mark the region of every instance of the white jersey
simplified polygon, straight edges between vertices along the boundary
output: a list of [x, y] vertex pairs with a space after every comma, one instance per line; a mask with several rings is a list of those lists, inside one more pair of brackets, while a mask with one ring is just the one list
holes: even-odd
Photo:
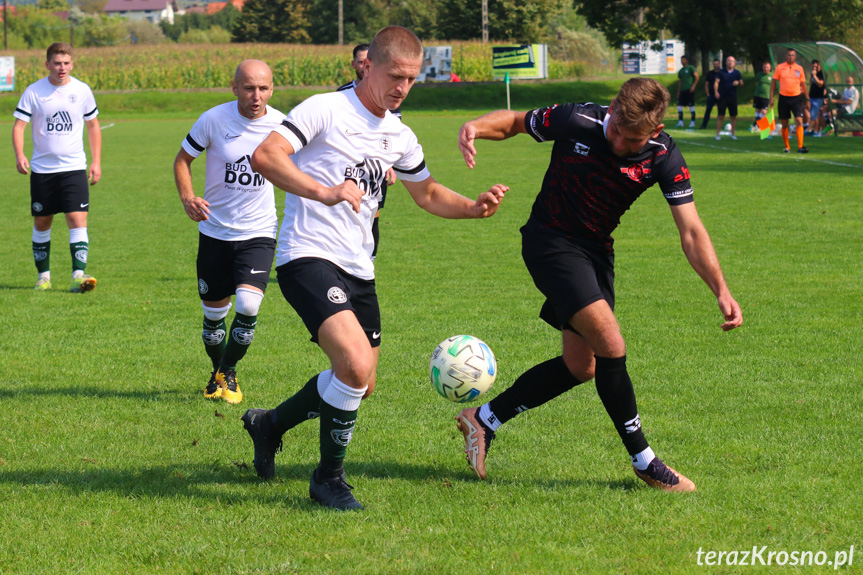
[[46, 77], [28, 86], [22, 94], [13, 117], [32, 124], [33, 154], [30, 164], [33, 172], [43, 174], [83, 170], [87, 170], [87, 160], [83, 143], [84, 122], [97, 118], [98, 110], [93, 93], [88, 85], [72, 77], [69, 82], [62, 86], [56, 86]]
[[292, 160], [300, 170], [325, 186], [332, 187], [352, 179], [364, 193], [358, 215], [347, 201], [331, 206], [288, 193], [276, 254], [276, 266], [301, 257], [315, 257], [329, 260], [357, 278], [369, 280], [374, 279], [374, 268], [371, 256], [374, 243], [371, 228], [381, 195], [381, 187], [388, 169], [393, 167], [401, 180], [415, 182], [426, 180], [431, 175], [425, 165], [422, 148], [411, 130], [388, 111], [383, 118], [375, 116], [361, 103], [354, 89], [312, 96], [293, 109], [276, 131], [288, 140], [295, 151]]
[[285, 117], [282, 113], [268, 106], [265, 115], [252, 121], [240, 114], [237, 102], [233, 101], [215, 107], [202, 114], [193, 126], [182, 145], [183, 149], [193, 157], [197, 157], [206, 149], [206, 173], [204, 199], [209, 203], [209, 219], [199, 222], [199, 231], [212, 238], [228, 241], [240, 241], [258, 237], [275, 238], [278, 226], [273, 185], [261, 175], [253, 171], [250, 165], [250, 157], [258, 146]]

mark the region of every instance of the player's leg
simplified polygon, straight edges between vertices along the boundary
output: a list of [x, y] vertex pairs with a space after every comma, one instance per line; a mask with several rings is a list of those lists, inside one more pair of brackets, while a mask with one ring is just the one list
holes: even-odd
[[34, 219], [34, 223], [32, 235], [32, 244], [34, 260], [38, 276], [34, 290], [43, 291], [51, 289], [50, 272], [50, 243], [51, 231], [54, 215], [58, 209], [54, 204], [56, 197], [50, 184], [51, 174], [45, 175], [31, 172], [30, 179], [31, 214]]
[[677, 127], [684, 127], [683, 114], [683, 94], [679, 92], [677, 102], [677, 106], [678, 118]]
[[595, 379], [597, 391], [603, 404], [630, 456], [636, 475], [651, 486], [672, 491], [695, 491], [695, 486], [689, 479], [669, 468], [655, 456], [643, 433], [633, 386], [626, 367], [626, 347], [617, 320], [607, 301], [599, 300], [582, 309], [573, 316], [570, 323], [582, 336], [595, 353]]
[[237, 286], [235, 290], [235, 314], [228, 332], [227, 342], [219, 366], [216, 377], [223, 389], [221, 398], [229, 403], [235, 404], [242, 401], [243, 395], [237, 381], [237, 366], [246, 354], [254, 338], [258, 315], [268, 282], [276, 245], [275, 238], [262, 237], [242, 241], [230, 242], [231, 248], [230, 265], [232, 277], [232, 284]]
[[326, 319], [319, 331], [319, 343], [331, 362], [332, 376], [329, 384], [321, 399], [320, 408], [320, 461], [310, 480], [310, 496], [323, 505], [342, 510], [363, 509], [351, 492], [352, 487], [347, 484], [343, 464], [354, 430], [361, 401], [370, 385], [374, 384], [376, 365], [376, 357], [363, 328], [352, 311], [342, 311]]
[[808, 122], [808, 118], [804, 119], [804, 116], [808, 116], [808, 112], [805, 109], [805, 105], [803, 96], [794, 97], [792, 109], [795, 122], [797, 145], [798, 143], [798, 153], [807, 153], [808, 149], [804, 145], [804, 134], [805, 130], [804, 123], [805, 119]]
[[733, 141], [737, 139], [736, 135], [737, 113], [738, 112], [736, 99], [730, 102], [728, 107], [729, 111], [731, 127], [731, 137]]
[[91, 291], [96, 287], [97, 282], [95, 278], [85, 273], [89, 257], [89, 240], [87, 222], [90, 201], [89, 196], [89, 185], [85, 170], [55, 174], [63, 211], [70, 234], [70, 251], [72, 262], [72, 284], [69, 291], [80, 293]]
[[700, 129], [706, 129], [713, 109], [715, 104], [715, 97], [711, 96], [707, 96], [705, 113], [701, 124]]
[[716, 132], [715, 139], [720, 141], [720, 132], [722, 128], [724, 120], [726, 108], [725, 100], [720, 99], [718, 102], [717, 107]]
[[202, 339], [205, 351], [212, 365], [212, 370], [204, 391], [204, 397], [208, 399], [220, 399], [225, 387], [215, 378], [227, 344], [227, 327], [225, 319], [231, 307], [231, 295], [234, 291], [230, 273], [231, 252], [232, 242], [222, 241], [199, 233], [199, 239], [196, 260], [197, 287], [203, 310]]

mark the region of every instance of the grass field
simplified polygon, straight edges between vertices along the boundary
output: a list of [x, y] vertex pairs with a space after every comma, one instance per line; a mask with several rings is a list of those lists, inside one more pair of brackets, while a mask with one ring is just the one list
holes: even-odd
[[[0, 573], [497, 573], [745, 573], [747, 567], [699, 566], [699, 552], [768, 549], [764, 552], [823, 551], [830, 562], [853, 545], [858, 555], [841, 572], [863, 572], [863, 471], [861, 271], [863, 146], [858, 138], [809, 139], [810, 155], [782, 155], [780, 143], [744, 134], [737, 142], [713, 140], [712, 133], [672, 131], [689, 163], [698, 206], [746, 319], [741, 329], [723, 334], [714, 298], [685, 261], [668, 208], [653, 188], [624, 217], [617, 235], [617, 308], [645, 431], [657, 454], [696, 482], [698, 493], [681, 495], [652, 491], [637, 480], [591, 383], [504, 425], [488, 458], [489, 481], [477, 481], [463, 461], [461, 436], [451, 420], [460, 408], [437, 397], [426, 379], [428, 356], [440, 339], [463, 332], [481, 336], [496, 352], [501, 369], [494, 395], [527, 368], [559, 353], [559, 336], [536, 317], [541, 300], [521, 263], [518, 229], [527, 216], [551, 151], [527, 138], [481, 145], [477, 170], [467, 171], [454, 144], [463, 114], [405, 115], [419, 137], [434, 176], [471, 197], [498, 180], [512, 187], [499, 214], [487, 221], [442, 221], [417, 209], [399, 184], [392, 189], [382, 216], [378, 279], [384, 329], [377, 393], [364, 403], [347, 460], [348, 478], [367, 510], [344, 515], [320, 508], [308, 499], [308, 480], [317, 458], [316, 422], [287, 434], [273, 482], [259, 482], [251, 465], [252, 448], [239, 418], [248, 407], [273, 407], [326, 364], [273, 280], [261, 311], [256, 338], [238, 373], [246, 398], [238, 407], [200, 397], [209, 369], [200, 339], [201, 316], [194, 270], [197, 232], [178, 202], [170, 165], [194, 118], [115, 117], [103, 107], [103, 179], [92, 191], [90, 272], [100, 280], [95, 293], [67, 294], [68, 232], [59, 218], [53, 231], [53, 292], [34, 293], [27, 178], [16, 173], [8, 137], [0, 174], [8, 182], [0, 279], [0, 354], [4, 379], [0, 396]], [[833, 566], [777, 566], [754, 572], [832, 573]], [[193, 167], [201, 189], [203, 159]]]

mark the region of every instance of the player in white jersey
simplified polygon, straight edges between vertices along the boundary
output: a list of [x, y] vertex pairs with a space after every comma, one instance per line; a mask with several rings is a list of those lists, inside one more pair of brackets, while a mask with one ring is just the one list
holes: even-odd
[[[253, 340], [258, 315], [272, 266], [277, 228], [277, 215], [272, 184], [250, 166], [249, 159], [256, 148], [286, 116], [267, 105], [274, 89], [271, 69], [260, 60], [245, 60], [238, 66], [232, 85], [237, 100], [216, 106], [200, 116], [183, 142], [174, 164], [175, 180], [186, 213], [193, 221], [198, 222], [199, 244], [197, 259], [198, 290], [204, 313], [202, 338], [213, 369], [204, 391], [204, 397], [239, 404], [243, 396], [237, 381], [236, 368]], [[191, 162], [206, 150], [206, 176], [204, 197], [196, 196], [192, 187]], [[231, 306], [231, 295], [236, 295], [236, 313], [228, 333], [225, 320]]]
[[[94, 185], [101, 179], [101, 136], [95, 99], [88, 85], [70, 76], [73, 66], [72, 47], [65, 43], [53, 43], [47, 50], [46, 66], [50, 75], [26, 87], [14, 112], [13, 143], [18, 173], [30, 176], [31, 200], [31, 215], [35, 218], [32, 238], [34, 259], [39, 277], [35, 289], [41, 291], [50, 289], [50, 238], [54, 214], [63, 212], [70, 231], [70, 249], [72, 257], [73, 280], [70, 291], [81, 293], [95, 289], [96, 279], [85, 273], [89, 249], [89, 239], [87, 231], [87, 215], [90, 202], [88, 185]], [[32, 124], [33, 156], [30, 162], [24, 153], [24, 133], [28, 123]], [[92, 162], [88, 173], [83, 141], [84, 126], [87, 130]]]
[[426, 168], [422, 149], [412, 131], [389, 113], [403, 102], [419, 73], [423, 55], [422, 44], [412, 32], [402, 27], [386, 27], [375, 36], [364, 64], [364, 78], [356, 89], [313, 96], [292, 110], [282, 125], [261, 144], [252, 157], [252, 166], [288, 194], [277, 254], [277, 269], [280, 288], [330, 362], [330, 368], [312, 377], [301, 390], [273, 410], [249, 409], [242, 419], [255, 447], [254, 465], [259, 477], [268, 478], [274, 474], [274, 458], [285, 432], [297, 424], [320, 415], [320, 461], [310, 480], [310, 497], [322, 504], [339, 510], [362, 509], [346, 481], [343, 463], [353, 432], [361, 399], [373, 392], [381, 334], [381, 324], [374, 280], [371, 227], [386, 170], [393, 166], [415, 202], [430, 213], [447, 218], [479, 218], [493, 216], [508, 187], [496, 184], [473, 201], [435, 182]]

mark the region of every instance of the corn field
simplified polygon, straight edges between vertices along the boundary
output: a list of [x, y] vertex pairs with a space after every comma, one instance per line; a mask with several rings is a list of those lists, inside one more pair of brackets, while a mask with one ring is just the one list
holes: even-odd
[[[243, 59], [255, 58], [268, 62], [273, 72], [275, 86], [329, 86], [343, 84], [354, 78], [349, 65], [352, 46], [320, 46], [277, 44], [226, 44], [200, 45], [159, 44], [159, 45], [80, 48], [75, 49], [73, 76], [87, 83], [96, 91], [222, 88], [230, 86], [236, 65]], [[451, 45], [453, 49], [453, 71], [464, 81], [488, 81], [492, 79], [490, 45], [477, 42], [429, 42], [428, 45]], [[20, 50], [5, 53], [16, 57], [16, 89], [19, 93], [29, 84], [46, 76], [44, 50]], [[549, 76], [553, 79], [573, 79], [584, 74], [585, 67], [582, 63], [553, 60], [549, 61]]]

